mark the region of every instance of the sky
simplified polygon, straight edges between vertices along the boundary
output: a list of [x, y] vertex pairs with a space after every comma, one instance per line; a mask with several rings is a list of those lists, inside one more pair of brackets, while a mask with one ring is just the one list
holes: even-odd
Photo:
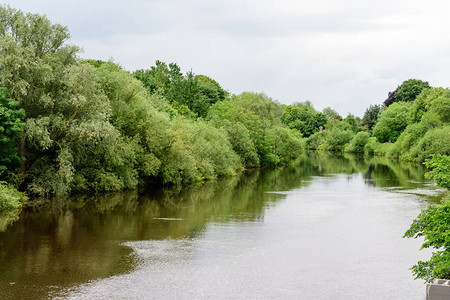
[[70, 43], [83, 47], [81, 57], [105, 60], [112, 59], [130, 71], [148, 68], [158, 60], [177, 63], [184, 72], [191, 70], [196, 74], [204, 74], [218, 81], [224, 89], [236, 94], [245, 91], [262, 92], [281, 103], [288, 104], [309, 100], [318, 111], [330, 106], [345, 117], [349, 112], [361, 117], [369, 105], [382, 103], [387, 97], [388, 92], [393, 90], [405, 80], [412, 78], [428, 81], [432, 86], [449, 87], [450, 80], [450, 1], [384, 0], [316, 0], [312, 1], [264, 0], [253, 1], [243, 0], [130, 0], [126, 1], [110, 0], [74, 0], [70, 1], [44, 0], [14, 0], [5, 3], [26, 12], [45, 14], [52, 22], [67, 25], [72, 36]]

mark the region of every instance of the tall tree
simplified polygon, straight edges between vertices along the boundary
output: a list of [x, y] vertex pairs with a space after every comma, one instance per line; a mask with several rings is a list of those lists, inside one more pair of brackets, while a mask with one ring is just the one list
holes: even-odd
[[377, 122], [379, 113], [380, 113], [381, 109], [381, 105], [370, 105], [369, 108], [367, 108], [362, 119], [361, 125], [363, 126], [367, 126], [367, 129], [370, 130], [374, 127]]

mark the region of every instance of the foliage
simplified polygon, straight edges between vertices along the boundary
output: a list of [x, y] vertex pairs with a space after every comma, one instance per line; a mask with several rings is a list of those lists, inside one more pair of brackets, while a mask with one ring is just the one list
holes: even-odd
[[361, 124], [362, 126], [366, 126], [367, 128], [367, 130], [372, 130], [372, 129], [375, 125], [377, 122], [379, 113], [381, 112], [381, 105], [370, 105], [369, 108], [367, 108], [363, 116]]
[[414, 79], [410, 79], [405, 81], [401, 84], [401, 85], [397, 87], [394, 99], [395, 99], [395, 102], [411, 102], [415, 100], [418, 95], [422, 92], [422, 90], [430, 88], [430, 87], [428, 83], [420, 80]]
[[265, 139], [267, 143], [271, 147], [273, 155], [270, 157], [271, 161], [266, 161], [267, 165], [271, 165], [275, 166], [279, 164], [284, 165], [298, 157], [299, 157], [303, 149], [303, 144], [301, 140], [301, 136], [293, 130], [286, 128], [277, 126], [273, 126], [268, 132]]
[[447, 89], [441, 88], [430, 88], [428, 89], [424, 89], [417, 97], [414, 101], [409, 116], [410, 123], [415, 123], [420, 122], [424, 114], [429, 110], [431, 105], [433, 101], [443, 95]]
[[172, 103], [176, 102], [179, 105], [188, 107], [196, 116], [202, 117], [206, 117], [208, 111], [211, 105], [219, 101], [223, 101], [226, 97], [228, 93], [213, 79], [204, 75], [196, 75], [191, 71], [187, 72], [185, 76], [183, 76], [177, 64], [173, 63], [167, 64], [160, 61], [156, 61], [156, 65], [147, 70], [138, 70], [133, 73], [134, 77], [141, 81], [151, 94], [159, 92]]
[[12, 186], [0, 181], [0, 212], [14, 210], [16, 210], [22, 207], [23, 203], [27, 200], [26, 196], [22, 193], [18, 191]]
[[417, 162], [422, 162], [431, 157], [433, 154], [450, 155], [450, 125], [445, 126], [437, 128], [430, 130], [426, 133], [410, 151], [408, 155]]
[[420, 215], [415, 219], [410, 227], [405, 233], [404, 237], [415, 238], [423, 236], [425, 241], [420, 249], [429, 248], [433, 248], [439, 250], [434, 252], [429, 261], [419, 261], [412, 269], [414, 275], [418, 278], [424, 279], [429, 282], [436, 278], [450, 278], [450, 202], [448, 201], [442, 205], [434, 206], [422, 211]]
[[295, 103], [295, 104], [286, 106], [282, 119], [283, 123], [287, 125], [289, 128], [298, 130], [302, 135], [304, 137], [308, 137], [314, 133], [319, 131], [319, 127], [325, 125], [327, 121], [327, 117], [323, 113], [315, 111], [315, 110], [308, 101], [303, 103]]
[[336, 128], [329, 130], [325, 131], [325, 149], [331, 151], [343, 151], [347, 143], [349, 143], [352, 139], [354, 135], [354, 133], [350, 130], [342, 130]]
[[343, 120], [350, 125], [350, 130], [351, 130], [355, 133], [359, 132], [360, 130], [357, 124], [357, 121], [354, 115], [350, 114]]
[[250, 136], [250, 131], [241, 123], [233, 123], [227, 120], [216, 120], [212, 123], [217, 127], [221, 127], [227, 134], [230, 142], [234, 151], [239, 155], [241, 162], [244, 167], [250, 167], [250, 168], [259, 166], [260, 163], [258, 154], [255, 147], [254, 143]]
[[378, 121], [373, 129], [373, 133], [376, 138], [381, 142], [395, 142], [400, 135], [407, 126], [408, 124], [408, 115], [411, 108], [411, 103], [394, 103], [385, 110], [381, 112], [380, 116]]
[[342, 118], [337, 111], [329, 107], [327, 107], [323, 109], [322, 112], [327, 118], [328, 120], [339, 119], [337, 120], [342, 120]]
[[7, 170], [12, 171], [21, 166], [22, 159], [19, 155], [19, 146], [23, 128], [25, 124], [23, 121], [25, 114], [24, 110], [18, 108], [18, 102], [6, 97], [7, 92], [5, 88], [0, 88], [0, 179], [5, 179]]
[[404, 159], [408, 160], [409, 151], [423, 137], [427, 131], [426, 126], [422, 123], [413, 123], [415, 124], [408, 125], [404, 131], [401, 134], [395, 143], [390, 150], [389, 156], [396, 157], [401, 157]]
[[[231, 124], [241, 124], [232, 126], [244, 126], [246, 130], [238, 129], [245, 135], [241, 138], [245, 140], [245, 151], [242, 147], [239, 151], [237, 145], [238, 140], [232, 141], [233, 147], [239, 153], [244, 164], [248, 166], [252, 166], [258, 161], [263, 165], [273, 166], [285, 163], [284, 154], [281, 159], [276, 152], [285, 145], [276, 146], [273, 136], [274, 130], [283, 133], [279, 142], [286, 142], [289, 144], [295, 140], [299, 142], [294, 142], [298, 147], [302, 147], [300, 141], [300, 136], [291, 131], [283, 130], [280, 120], [283, 112], [280, 105], [264, 95], [255, 93], [245, 92], [239, 95], [234, 95], [231, 99], [219, 102], [212, 106], [207, 117], [214, 124], [219, 127], [230, 128]], [[253, 144], [258, 155], [258, 159], [256, 159], [250, 145]], [[246, 131], [252, 143], [247, 142]], [[225, 130], [230, 133], [230, 129]]]
[[[313, 134], [307, 140], [306, 144], [309, 149], [323, 150], [334, 151], [343, 151], [346, 146], [353, 138], [354, 134], [349, 128], [343, 129], [338, 126]], [[342, 121], [338, 121], [342, 123], [347, 123]]]
[[366, 132], [358, 132], [353, 138], [350, 142], [345, 148], [345, 152], [362, 153], [366, 152], [365, 151], [365, 147], [369, 140], [370, 135]]
[[432, 158], [425, 161], [426, 168], [431, 168], [432, 170], [426, 174], [426, 178], [433, 179], [440, 186], [450, 190], [450, 155], [443, 155], [437, 154], [432, 156]]

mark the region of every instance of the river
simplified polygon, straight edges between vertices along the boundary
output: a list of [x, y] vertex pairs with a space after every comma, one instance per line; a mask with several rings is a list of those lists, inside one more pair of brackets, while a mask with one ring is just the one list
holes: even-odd
[[290, 166], [274, 170], [252, 170], [231, 178], [190, 186], [181, 190], [167, 189], [96, 196], [79, 196], [60, 199], [24, 210], [18, 219], [0, 227], [0, 299], [72, 298], [77, 299], [168, 299], [214, 298], [223, 299], [284, 298], [307, 299], [425, 299], [425, 288], [423, 280], [414, 280], [409, 268], [419, 260], [428, 260], [431, 250], [418, 251], [423, 240], [405, 239], [401, 237], [421, 209], [439, 202], [443, 192], [423, 177], [425, 169], [420, 166], [379, 158], [366, 159], [355, 156], [311, 153], [304, 155]]

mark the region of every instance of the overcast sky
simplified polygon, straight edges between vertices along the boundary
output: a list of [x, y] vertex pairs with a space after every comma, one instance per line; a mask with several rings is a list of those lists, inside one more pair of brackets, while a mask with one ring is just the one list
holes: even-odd
[[371, 1], [357, 0], [271, 1], [219, 0], [192, 0], [188, 1], [174, 0], [155, 1], [151, 0], [75, 0], [71, 1], [43, 0], [15, 0], [9, 2], [10, 6], [29, 12], [44, 14], [54, 22], [68, 26], [72, 36], [71, 43], [81, 46], [85, 50], [81, 57], [107, 60], [111, 58], [128, 70], [148, 68], [157, 60], [177, 63], [184, 72], [192, 69], [195, 74], [203, 74], [211, 77], [232, 93], [247, 91], [263, 92], [281, 103], [310, 100], [317, 110], [329, 106], [346, 116], [349, 112], [361, 116], [370, 104], [379, 104], [386, 99], [388, 92], [393, 90], [406, 79], [414, 78], [428, 81], [430, 85], [448, 87], [450, 80], [450, 1], [383, 0]]

